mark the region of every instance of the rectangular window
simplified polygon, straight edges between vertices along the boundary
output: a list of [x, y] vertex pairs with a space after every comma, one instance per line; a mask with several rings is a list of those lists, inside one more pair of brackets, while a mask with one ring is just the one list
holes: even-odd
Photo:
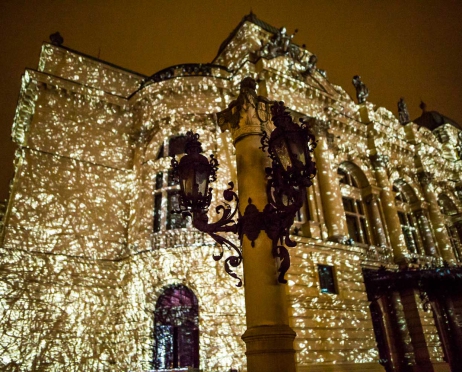
[[328, 265], [318, 265], [318, 270], [321, 292], [324, 293], [329, 293], [336, 294], [337, 292], [335, 286], [333, 267]]
[[154, 212], [153, 231], [158, 233], [161, 229], [161, 221], [162, 201], [162, 193], [161, 195], [160, 193], [155, 195], [154, 200]]

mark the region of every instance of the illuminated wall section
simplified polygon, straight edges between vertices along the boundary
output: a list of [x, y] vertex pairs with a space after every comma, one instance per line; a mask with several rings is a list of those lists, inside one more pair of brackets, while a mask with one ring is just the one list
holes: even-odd
[[[47, 73], [29, 70], [25, 73], [13, 129], [13, 137], [20, 147], [16, 154], [16, 170], [5, 220], [6, 225], [2, 242], [0, 321], [2, 332], [0, 339], [0, 362], [10, 370], [54, 370], [62, 368], [73, 371], [92, 370], [112, 370], [119, 359], [118, 346], [120, 283], [116, 259], [127, 256], [127, 233], [133, 157], [131, 112], [126, 100], [100, 90], [122, 88], [125, 83], [116, 76], [110, 76], [111, 83], [104, 85], [104, 64], [99, 66], [100, 76], [92, 82], [93, 86], [84, 85], [91, 68], [85, 68], [85, 57], [45, 44], [41, 58], [41, 68], [48, 68]], [[68, 55], [51, 71], [62, 76], [49, 76], [51, 66], [43, 61], [54, 62], [53, 52], [61, 52]], [[93, 75], [98, 73], [97, 65], [92, 61]]]
[[153, 216], [156, 175], [161, 171], [166, 178], [170, 164], [170, 157], [157, 157], [162, 144], [168, 146], [168, 138], [192, 130], [199, 133], [205, 155], [214, 154], [220, 163], [218, 182], [212, 184], [216, 198], [210, 209], [212, 216], [217, 199], [221, 199], [221, 192], [227, 188], [227, 182], [236, 179], [232, 144], [229, 135], [217, 133], [212, 114], [222, 109], [230, 100], [229, 95], [230, 81], [208, 77], [185, 77], [150, 85], [133, 97], [136, 124], [142, 134], [135, 155], [135, 185], [130, 222], [129, 244], [134, 259], [123, 263], [121, 274], [127, 284], [124, 288], [126, 304], [124, 311], [128, 337], [137, 339], [138, 351], [135, 365], [147, 370], [153, 354], [153, 316], [155, 304], [162, 289], [169, 285], [182, 283], [193, 291], [199, 301], [200, 359], [200, 368], [204, 370], [218, 370], [241, 369], [245, 363], [244, 354], [245, 348], [240, 336], [245, 331], [243, 290], [235, 287], [236, 282], [225, 273], [222, 262], [215, 262], [211, 256], [219, 250], [211, 238], [190, 228], [168, 230], [165, 226], [168, 207], [166, 194], [179, 186], [168, 186], [163, 190], [161, 225], [160, 231], [153, 232]]

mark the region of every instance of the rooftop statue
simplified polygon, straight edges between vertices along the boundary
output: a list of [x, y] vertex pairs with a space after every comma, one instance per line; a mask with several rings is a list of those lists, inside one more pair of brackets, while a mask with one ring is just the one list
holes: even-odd
[[364, 103], [369, 94], [369, 91], [366, 85], [361, 81], [361, 77], [359, 75], [355, 75], [352, 82], [354, 86], [355, 86], [357, 99], [359, 104]]
[[282, 27], [265, 45], [262, 40], [262, 46], [258, 54], [259, 56], [264, 57], [270, 59], [280, 56], [289, 55], [295, 58], [298, 57], [299, 52], [297, 47], [290, 42], [298, 31], [297, 28], [292, 35], [288, 35], [285, 27]]
[[51, 42], [51, 44], [55, 45], [60, 46], [62, 45], [64, 40], [62, 36], [59, 32], [55, 32], [49, 36], [49, 38]]
[[312, 54], [309, 58], [306, 69], [301, 73], [303, 77], [307, 77], [305, 76], [312, 75], [317, 69], [317, 62], [318, 60], [316, 55], [314, 54]]
[[410, 122], [410, 118], [406, 102], [405, 103], [404, 98], [401, 97], [399, 101], [398, 102], [398, 109], [399, 121], [401, 125], [402, 125], [406, 124]]

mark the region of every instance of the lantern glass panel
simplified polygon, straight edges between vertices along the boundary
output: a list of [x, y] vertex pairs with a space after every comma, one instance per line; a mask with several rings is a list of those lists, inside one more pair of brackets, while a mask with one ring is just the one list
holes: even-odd
[[202, 165], [197, 171], [196, 169], [195, 179], [197, 190], [198, 195], [205, 196], [207, 192], [209, 175], [209, 168]]
[[188, 196], [193, 195], [195, 176], [195, 171], [193, 167], [183, 167], [183, 168], [180, 173], [180, 181], [181, 191], [185, 194], [183, 195]]
[[274, 142], [274, 150], [281, 164], [286, 172], [291, 165], [291, 159], [290, 155], [288, 151], [287, 145], [283, 136], [279, 136], [281, 137], [275, 139]]
[[306, 163], [304, 147], [304, 144], [301, 137], [297, 138], [294, 137], [296, 136], [291, 136], [290, 141], [290, 147], [293, 158], [295, 162], [294, 167], [300, 166], [304, 166]]

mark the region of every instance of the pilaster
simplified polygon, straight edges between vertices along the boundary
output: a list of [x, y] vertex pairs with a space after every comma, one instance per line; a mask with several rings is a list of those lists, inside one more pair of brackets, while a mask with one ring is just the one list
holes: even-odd
[[455, 263], [455, 259], [450, 240], [448, 235], [443, 216], [441, 214], [438, 204], [432, 181], [433, 181], [433, 174], [429, 172], [418, 172], [418, 178], [421, 185], [425, 200], [428, 204], [430, 221], [434, 232], [439, 253], [444, 260], [449, 263]]
[[389, 180], [386, 170], [386, 166], [389, 160], [387, 156], [379, 155], [375, 155], [370, 158], [373, 166], [378, 186], [381, 188], [380, 197], [391, 244], [393, 250], [394, 260], [397, 264], [404, 266], [406, 262], [405, 258], [408, 253], [401, 227], [395, 202], [395, 196], [392, 190], [392, 186]]
[[317, 142], [317, 146], [314, 151], [316, 161], [317, 173], [325, 221], [328, 232], [328, 239], [332, 241], [341, 242], [348, 236], [344, 215], [342, 200], [339, 183], [336, 174], [331, 170], [332, 156], [329, 146], [329, 123], [324, 121], [316, 120], [313, 129]]

